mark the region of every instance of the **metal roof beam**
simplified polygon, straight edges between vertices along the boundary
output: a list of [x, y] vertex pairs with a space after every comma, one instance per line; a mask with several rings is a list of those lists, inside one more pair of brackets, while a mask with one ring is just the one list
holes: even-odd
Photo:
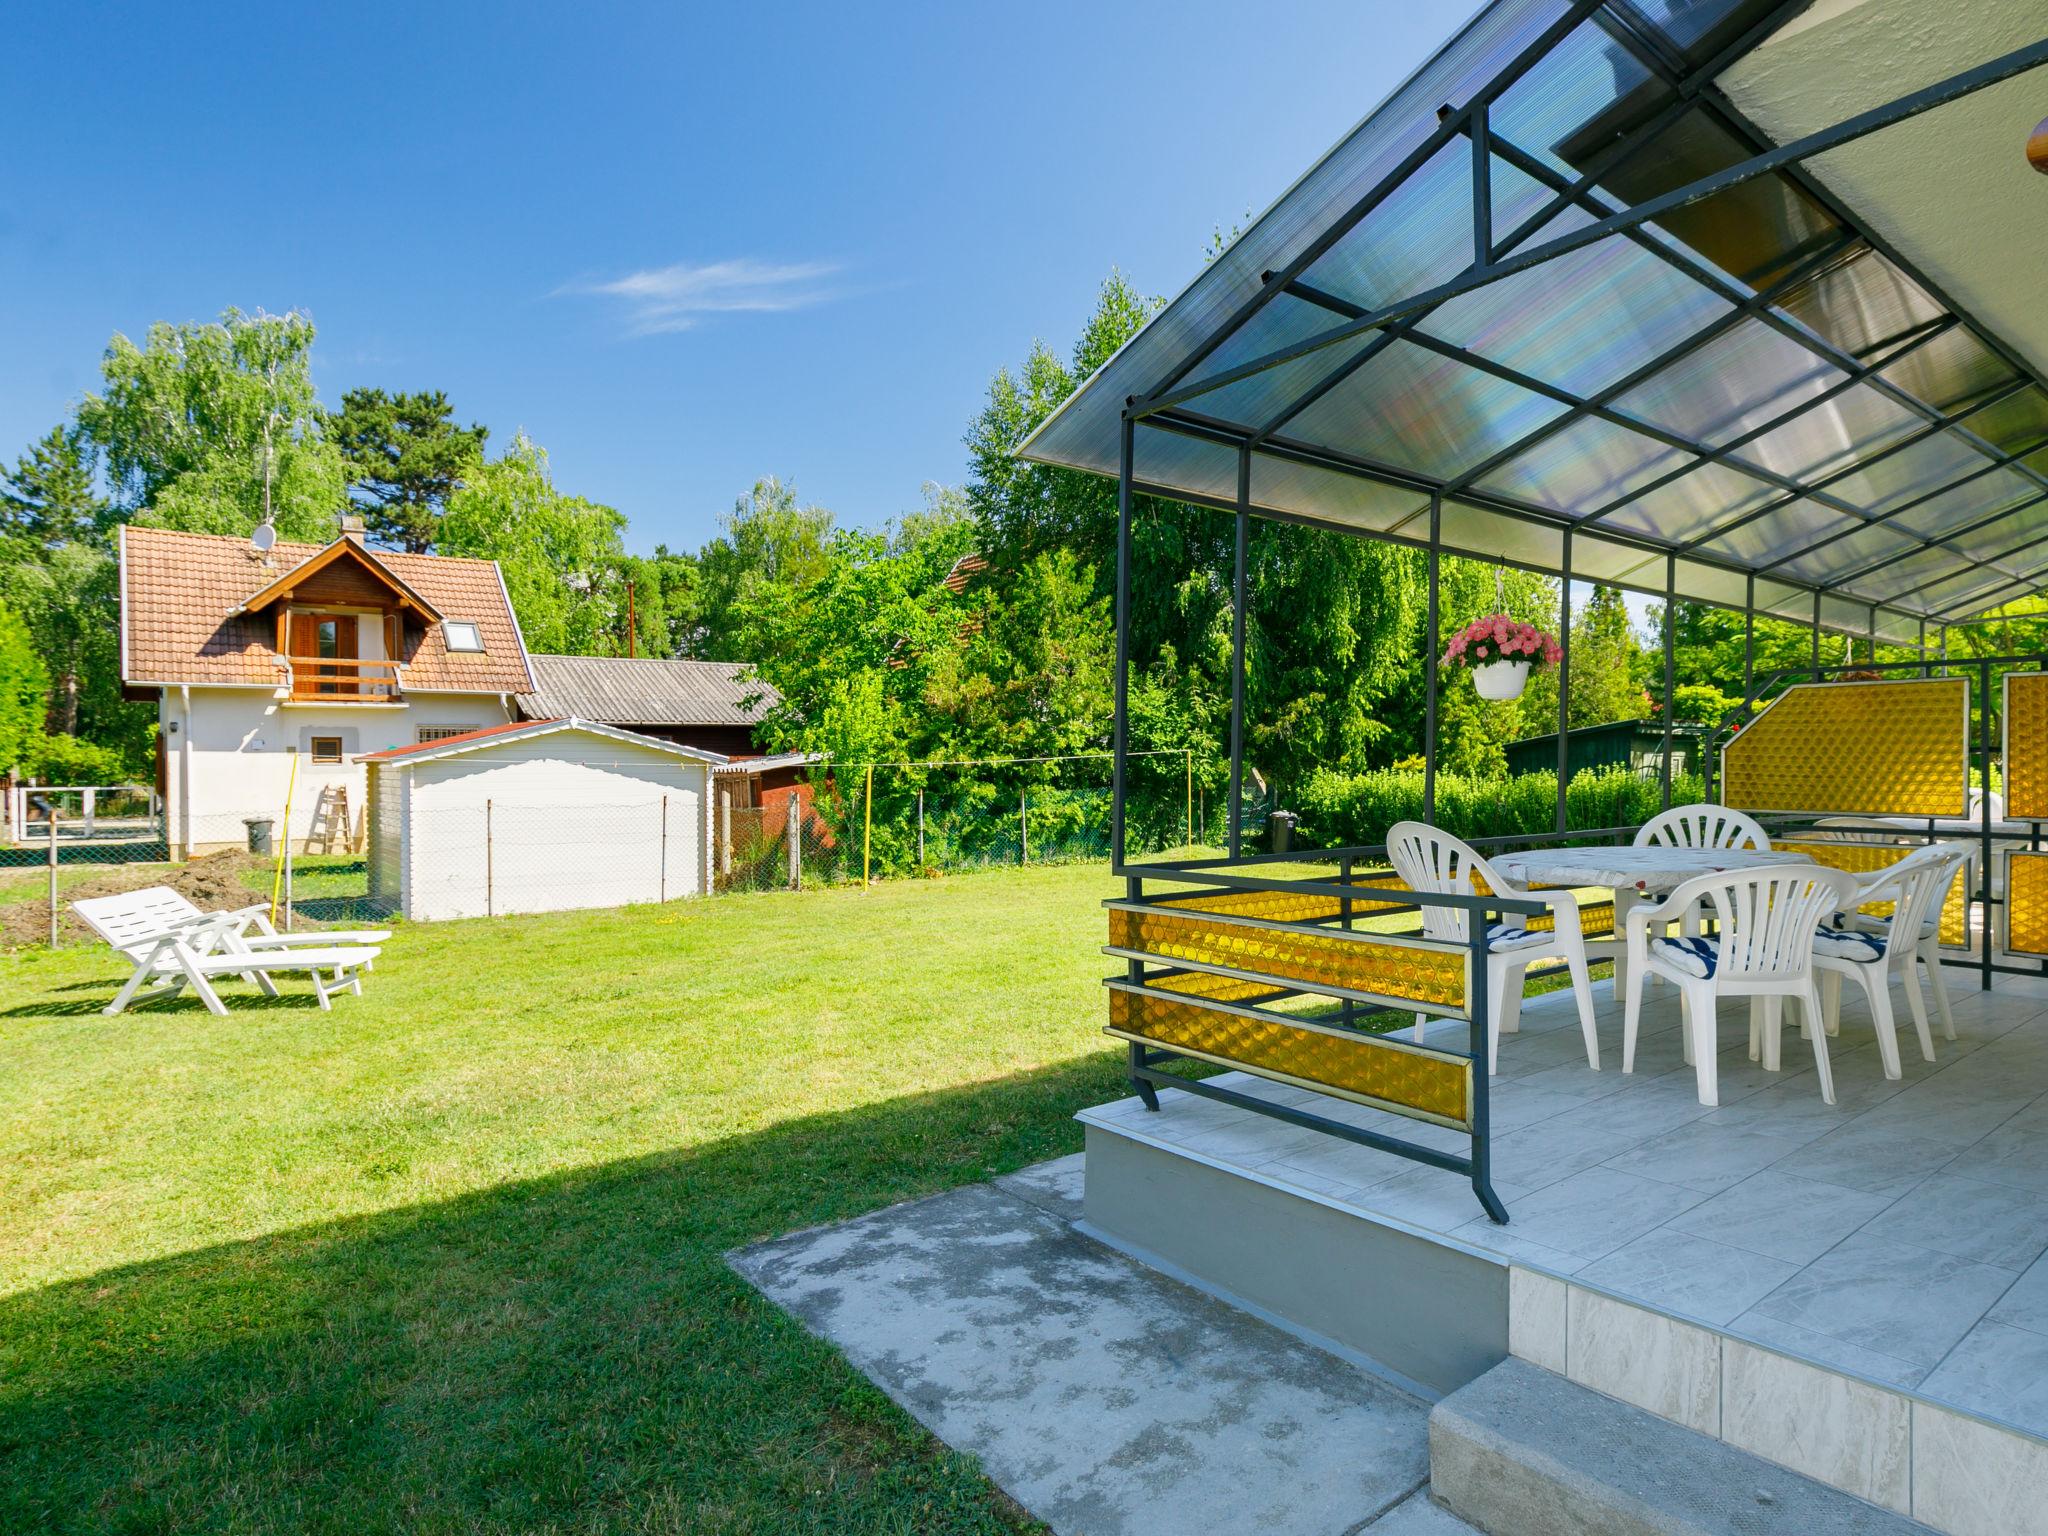
[[[1194, 386], [1165, 387], [1131, 403], [1132, 414], [1143, 417], [1392, 323], [1658, 219], [1722, 191], [1831, 150], [2048, 63], [2048, 38], [1787, 144], [1755, 156], [1561, 236], [1382, 307], [1365, 316], [1218, 373]], [[1235, 325], [1225, 328], [1174, 369], [1175, 384], [1235, 330]], [[1299, 277], [1309, 263], [1297, 258], [1285, 275], [1287, 282]], [[1251, 312], [1268, 299], [1278, 285], [1261, 288]], [[1461, 122], [1463, 113], [1447, 118], [1438, 133]]]
[[1462, 131], [1469, 113], [1483, 109], [1550, 54], [1551, 50], [1600, 7], [1604, 0], [1573, 0], [1566, 10], [1525, 47], [1470, 100], [1442, 117], [1438, 125], [1400, 163], [1321, 232], [1284, 268], [1280, 284], [1265, 284], [1187, 353], [1145, 398], [1155, 401], [1172, 389], [1259, 312], [1285, 282], [1300, 276]]

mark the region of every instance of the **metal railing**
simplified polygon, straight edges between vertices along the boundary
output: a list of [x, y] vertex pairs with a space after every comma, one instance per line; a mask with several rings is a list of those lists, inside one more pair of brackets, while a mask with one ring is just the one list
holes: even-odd
[[[1316, 945], [1334, 961], [1318, 975], [1291, 965], [1268, 944], [1245, 943], [1236, 957], [1196, 956], [1191, 945], [1110, 943], [1104, 952], [1123, 961], [1123, 971], [1104, 980], [1112, 995], [1112, 1032], [1128, 1043], [1128, 1080], [1148, 1109], [1159, 1109], [1158, 1088], [1170, 1087], [1466, 1176], [1488, 1217], [1504, 1224], [1508, 1213], [1492, 1186], [1490, 1158], [1488, 931], [1496, 921], [1548, 917], [1549, 905], [1527, 897], [1422, 893], [1393, 881], [1381, 846], [1125, 864], [1114, 871], [1126, 884], [1125, 897], [1107, 902], [1115, 938], [1118, 913], [1246, 930], [1261, 939], [1291, 935]], [[1312, 1031], [1323, 1048], [1388, 1053], [1455, 1065], [1465, 1074], [1464, 1111], [1456, 1117], [1384, 1093], [1359, 1091], [1335, 1081], [1248, 1059], [1242, 1046], [1206, 1047], [1199, 1038], [1166, 1039], [1141, 1027], [1119, 1027], [1118, 994], [1164, 1007], [1200, 1009], [1217, 1016], [1217, 1040], [1242, 1039], [1242, 1020], [1277, 1038], [1287, 1031]], [[1470, 1139], [1462, 1154], [1164, 1069], [1175, 1059], [1224, 1065], [1401, 1116], [1463, 1131]], [[1464, 972], [1456, 1001], [1337, 981], [1345, 949], [1370, 965], [1371, 949], [1414, 957], [1460, 955]], [[1358, 929], [1359, 918], [1418, 913], [1425, 907], [1463, 912], [1467, 937], [1457, 941]], [[1423, 1014], [1466, 1021], [1465, 1044], [1395, 1042], [1382, 1031]], [[1263, 866], [1335, 863], [1335, 878], [1279, 877], [1261, 872]], [[1271, 898], [1294, 915], [1273, 916], [1226, 910], [1231, 898]], [[1360, 1079], [1389, 1076], [1390, 1064], [1361, 1057]], [[1524, 839], [1486, 839], [1490, 846], [1558, 841], [1552, 834]], [[1579, 839], [1626, 834], [1633, 828], [1568, 834]], [[1305, 999], [1315, 1011], [1293, 1011]]]

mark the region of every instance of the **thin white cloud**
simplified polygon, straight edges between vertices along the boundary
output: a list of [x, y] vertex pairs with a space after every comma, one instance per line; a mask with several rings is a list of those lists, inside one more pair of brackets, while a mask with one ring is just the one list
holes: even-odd
[[691, 329], [709, 314], [786, 312], [819, 304], [837, 296], [829, 280], [840, 270], [835, 265], [821, 262], [781, 263], [741, 258], [707, 263], [682, 263], [637, 271], [609, 281], [577, 285], [561, 291], [602, 296], [624, 302], [633, 334], [654, 334]]

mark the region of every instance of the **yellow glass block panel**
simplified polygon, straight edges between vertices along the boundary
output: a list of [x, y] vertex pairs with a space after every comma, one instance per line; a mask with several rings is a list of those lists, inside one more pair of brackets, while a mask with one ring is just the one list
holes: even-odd
[[1288, 989], [1269, 984], [1205, 972], [1187, 972], [1178, 975], [1151, 977], [1146, 984], [1158, 989], [1198, 998], [1229, 1002], [1252, 1002], [1283, 995]]
[[1745, 811], [1827, 814], [1958, 816], [1965, 815], [1969, 687], [1965, 678], [1793, 685], [1732, 740], [1723, 750], [1724, 801]]
[[1111, 988], [1108, 1034], [1352, 1098], [1375, 1106], [1461, 1128], [1470, 1124], [1471, 1060], [1417, 1049], [1371, 1036], [1241, 1016], [1196, 1004]]
[[2004, 742], [2005, 790], [2008, 816], [2019, 819], [2048, 820], [2048, 674], [2010, 674], [2005, 677]]
[[[1338, 897], [1283, 891], [1248, 890], [1215, 892], [1189, 897], [1170, 896], [1160, 899], [1166, 904], [1185, 909], [1277, 921], [1322, 921], [1342, 916], [1342, 899]], [[1390, 871], [1356, 870], [1355, 879], [1382, 888], [1405, 890], [1407, 885]], [[1351, 912], [1355, 916], [1396, 909], [1406, 903], [1359, 898], [1351, 899]]]
[[2006, 879], [2008, 936], [2007, 947], [2013, 954], [2048, 955], [2048, 853], [2016, 852], [2009, 854]]
[[[1176, 908], [1277, 921], [1311, 922], [1332, 920], [1342, 915], [1340, 898], [1280, 891], [1231, 891], [1191, 897], [1162, 897], [1162, 903]], [[1583, 903], [1581, 910], [1583, 932], [1589, 937], [1612, 935], [1614, 928], [1612, 901]], [[1355, 871], [1358, 881], [1383, 889], [1408, 890], [1406, 883], [1391, 870], [1372, 869]], [[1352, 898], [1350, 911], [1355, 918], [1403, 908], [1409, 903]], [[1555, 919], [1547, 914], [1527, 917], [1527, 926], [1533, 930], [1550, 931]], [[1484, 879], [1475, 873], [1472, 884], [1477, 895], [1493, 894]]]
[[[1917, 850], [1917, 845], [1822, 841], [1785, 841], [1772, 844], [1777, 850], [1796, 853], [1826, 867], [1860, 875], [1886, 869]], [[1952, 883], [1941, 912], [1940, 937], [1944, 945], [1967, 947], [1969, 943], [1969, 875], [1966, 869]], [[1870, 917], [1889, 917], [1895, 904], [1875, 901], [1857, 909]]]
[[1396, 1004], [1412, 1002], [1461, 1011], [1465, 1007], [1467, 954], [1461, 947], [1431, 945], [1426, 941], [1298, 929], [1198, 915], [1182, 910], [1113, 906], [1109, 909], [1110, 947], [1170, 961], [1218, 966], [1294, 983], [1306, 988], [1337, 987]]

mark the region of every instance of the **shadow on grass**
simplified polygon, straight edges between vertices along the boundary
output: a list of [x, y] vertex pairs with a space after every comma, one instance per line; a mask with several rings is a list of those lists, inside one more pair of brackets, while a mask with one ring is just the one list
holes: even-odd
[[625, 1532], [1000, 1532], [1036, 1528], [964, 1459], [943, 1450], [838, 1358], [733, 1276], [720, 1257], [733, 1246], [978, 1179], [1079, 1148], [1074, 1110], [1122, 1093], [1120, 1056], [1107, 1052], [1012, 1078], [799, 1120], [697, 1149], [592, 1167], [424, 1205], [217, 1247], [0, 1299], [0, 1531]]

